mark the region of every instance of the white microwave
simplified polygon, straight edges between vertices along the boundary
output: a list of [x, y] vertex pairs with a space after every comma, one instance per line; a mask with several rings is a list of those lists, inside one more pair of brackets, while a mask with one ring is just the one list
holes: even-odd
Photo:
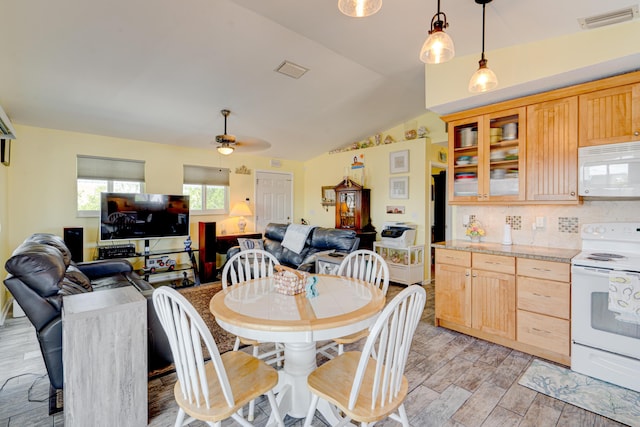
[[632, 198], [640, 198], [640, 142], [624, 142], [626, 143], [611, 144], [579, 148], [578, 157], [578, 170], [579, 176], [578, 189], [579, 195], [585, 197]]

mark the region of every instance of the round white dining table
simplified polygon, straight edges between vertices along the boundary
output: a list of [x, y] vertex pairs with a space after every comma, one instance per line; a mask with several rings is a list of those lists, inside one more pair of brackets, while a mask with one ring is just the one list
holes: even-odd
[[[284, 366], [279, 372], [279, 381], [276, 390], [281, 416], [287, 414], [295, 418], [305, 418], [312, 397], [307, 385], [307, 377], [316, 367], [316, 342], [341, 337], [368, 328], [375, 320], [385, 305], [385, 298], [381, 290], [363, 281], [342, 276], [316, 275], [318, 295], [308, 299], [305, 292], [292, 296], [276, 292], [273, 277], [257, 279], [229, 287], [217, 293], [210, 301], [210, 310], [221, 327], [236, 335], [264, 342], [279, 342], [284, 344]], [[328, 420], [336, 420], [327, 403], [317, 408]]]

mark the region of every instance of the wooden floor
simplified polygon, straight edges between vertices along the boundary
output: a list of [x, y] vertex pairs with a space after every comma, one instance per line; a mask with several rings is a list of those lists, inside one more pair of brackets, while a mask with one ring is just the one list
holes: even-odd
[[[621, 426], [621, 424], [535, 392], [516, 383], [532, 360], [531, 356], [461, 334], [433, 326], [433, 285], [427, 288], [429, 297], [423, 319], [417, 330], [406, 372], [410, 385], [410, 392], [405, 402], [411, 425], [415, 427], [436, 426]], [[0, 331], [0, 427], [15, 426], [64, 426], [64, 412], [48, 416], [48, 382], [35, 335], [28, 320], [8, 318]], [[149, 381], [150, 426], [170, 426], [174, 424], [177, 407], [173, 399], [174, 374]], [[259, 426], [265, 425], [270, 407], [264, 398], [258, 405], [255, 424]], [[286, 418], [286, 426], [302, 426], [303, 420]], [[391, 285], [390, 297], [404, 287]], [[382, 426], [399, 425], [391, 420], [376, 424]], [[321, 419], [316, 418], [313, 426], [326, 426]], [[233, 422], [225, 422], [225, 426], [238, 425]], [[193, 426], [204, 426], [204, 423], [196, 422]]]

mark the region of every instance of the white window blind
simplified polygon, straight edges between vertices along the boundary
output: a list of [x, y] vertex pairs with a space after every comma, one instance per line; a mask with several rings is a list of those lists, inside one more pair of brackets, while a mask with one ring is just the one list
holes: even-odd
[[85, 156], [78, 155], [77, 158], [77, 179], [99, 179], [106, 180], [137, 181], [144, 182], [145, 178], [145, 161]]
[[215, 186], [229, 186], [229, 181], [230, 169], [226, 168], [221, 168], [197, 166], [184, 165], [183, 170], [184, 175], [183, 180], [183, 184], [193, 184]]

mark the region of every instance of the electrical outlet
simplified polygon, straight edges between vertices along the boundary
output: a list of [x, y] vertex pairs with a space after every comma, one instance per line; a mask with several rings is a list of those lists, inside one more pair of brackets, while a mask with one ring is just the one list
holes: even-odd
[[536, 218], [535, 225], [536, 223], [536, 228], [544, 228], [545, 226], [545, 217], [543, 216], [537, 216]]

